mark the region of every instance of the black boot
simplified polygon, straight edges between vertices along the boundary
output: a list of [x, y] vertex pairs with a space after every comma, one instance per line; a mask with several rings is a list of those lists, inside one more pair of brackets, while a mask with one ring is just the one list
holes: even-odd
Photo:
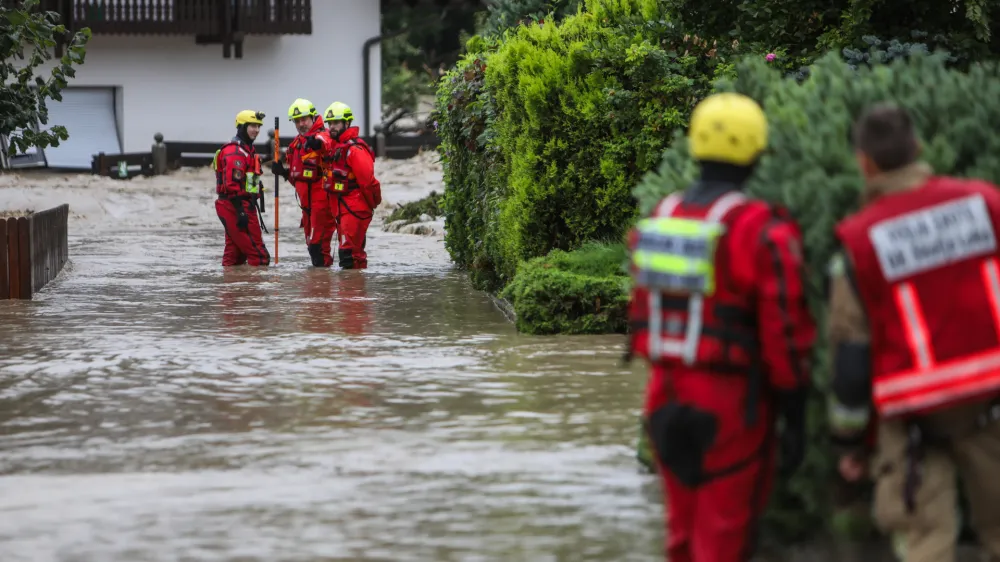
[[338, 252], [340, 263], [340, 267], [343, 269], [353, 269], [354, 263], [352, 251], [349, 249], [339, 249]]
[[318, 267], [324, 267], [324, 262], [322, 253], [321, 244], [310, 244], [307, 246], [311, 259], [313, 266]]

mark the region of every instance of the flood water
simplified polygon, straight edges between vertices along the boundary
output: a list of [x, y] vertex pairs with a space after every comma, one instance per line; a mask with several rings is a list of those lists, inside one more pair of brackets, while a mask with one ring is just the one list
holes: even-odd
[[438, 240], [377, 232], [372, 228], [368, 271], [314, 270], [297, 238], [283, 238], [281, 264], [270, 269], [220, 268], [222, 236], [218, 228], [79, 233], [71, 238], [71, 265], [32, 302], [0, 301], [0, 561], [482, 561], [662, 561], [662, 511], [657, 483], [638, 469], [633, 451], [644, 377], [640, 367], [620, 368], [621, 336], [536, 338], [517, 334], [486, 296], [472, 289], [463, 272], [452, 269]]

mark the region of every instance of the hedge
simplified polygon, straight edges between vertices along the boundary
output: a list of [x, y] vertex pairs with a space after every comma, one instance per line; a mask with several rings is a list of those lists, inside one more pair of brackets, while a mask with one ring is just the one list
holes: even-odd
[[655, 0], [589, 0], [586, 11], [569, 16], [557, 24], [532, 24], [509, 30], [501, 37], [475, 38], [468, 45], [469, 52], [439, 86], [437, 116], [445, 173], [446, 244], [455, 263], [472, 270], [474, 283], [480, 289], [497, 290], [509, 283], [522, 260], [547, 255], [552, 249], [571, 250], [590, 240], [619, 240], [637, 213], [631, 190], [642, 175], [654, 167], [669, 140], [668, 131], [685, 126], [692, 105], [709, 92], [717, 74], [731, 71], [735, 48], [684, 34], [669, 22], [663, 4]]
[[[739, 64], [736, 79], [721, 81], [717, 90], [743, 92], [760, 102], [768, 115], [771, 143], [748, 187], [749, 194], [786, 206], [804, 228], [805, 253], [809, 268], [810, 306], [821, 323], [825, 317], [824, 271], [836, 245], [832, 230], [836, 222], [857, 208], [861, 179], [847, 135], [852, 122], [870, 103], [893, 100], [910, 111], [924, 146], [924, 157], [938, 173], [978, 177], [1000, 183], [1000, 134], [1000, 102], [1000, 67], [992, 63], [973, 66], [967, 74], [948, 68], [945, 54], [917, 55], [885, 65], [853, 68], [831, 52], [812, 66], [809, 77], [801, 82], [783, 76], [755, 58]], [[833, 462], [824, 446], [812, 449], [797, 476], [779, 488], [775, 504], [769, 515], [770, 531], [785, 540], [810, 536], [828, 523], [829, 499], [827, 492]], [[680, 131], [657, 171], [647, 175], [634, 191], [643, 213], [648, 212], [662, 196], [687, 186], [696, 173]], [[809, 416], [810, 443], [823, 443], [827, 434], [823, 397], [829, 376], [827, 351], [821, 340], [815, 352], [816, 367], [814, 374], [817, 389]]]
[[[455, 263], [469, 270], [475, 287], [496, 292], [512, 281], [520, 262], [559, 250], [571, 251], [590, 240], [618, 240], [637, 215], [631, 187], [657, 163], [673, 137], [669, 132], [685, 127], [692, 106], [711, 91], [715, 79], [733, 75], [737, 56], [771, 54], [769, 64], [798, 79], [805, 79], [808, 65], [824, 48], [847, 46], [843, 54], [854, 66], [881, 61], [932, 45], [947, 45], [958, 54], [953, 62], [964, 69], [972, 58], [992, 53], [985, 8], [946, 12], [929, 0], [909, 4], [914, 10], [900, 12], [896, 2], [878, 6], [846, 1], [793, 3], [782, 0], [748, 0], [735, 8], [685, 0], [504, 0], [492, 5], [483, 33], [467, 42], [468, 53], [439, 84], [436, 117], [442, 144], [445, 183], [446, 245]], [[924, 43], [881, 42], [865, 33], [873, 33]], [[854, 48], [866, 43], [883, 49], [868, 53]]]

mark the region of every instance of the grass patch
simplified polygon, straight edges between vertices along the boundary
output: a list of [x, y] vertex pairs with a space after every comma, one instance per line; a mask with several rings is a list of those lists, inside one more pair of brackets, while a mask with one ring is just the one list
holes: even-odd
[[554, 250], [546, 256], [532, 259], [521, 264], [514, 278], [500, 295], [512, 303], [517, 319], [517, 328], [521, 333], [538, 334], [566, 333], [571, 334], [625, 333], [627, 326], [627, 307], [631, 280], [623, 268], [627, 253], [624, 244], [587, 243], [579, 249], [569, 252]]
[[403, 220], [409, 224], [420, 222], [420, 217], [425, 214], [431, 216], [434, 221], [443, 214], [441, 207], [441, 202], [442, 196], [433, 190], [428, 196], [422, 199], [402, 204], [391, 212], [386, 221], [388, 223]]

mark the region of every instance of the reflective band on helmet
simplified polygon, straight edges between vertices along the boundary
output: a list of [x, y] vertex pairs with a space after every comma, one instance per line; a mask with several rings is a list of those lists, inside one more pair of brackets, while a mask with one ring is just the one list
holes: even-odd
[[[1000, 389], [1000, 347], [940, 363], [936, 361], [930, 345], [929, 332], [915, 291], [910, 283], [901, 283], [896, 290], [896, 301], [916, 367], [907, 371], [877, 376], [872, 387], [875, 405], [882, 416], [896, 416], [950, 404]], [[982, 262], [982, 276], [991, 305], [991, 311], [997, 331], [1000, 334], [1000, 269], [995, 258], [990, 258]]]

